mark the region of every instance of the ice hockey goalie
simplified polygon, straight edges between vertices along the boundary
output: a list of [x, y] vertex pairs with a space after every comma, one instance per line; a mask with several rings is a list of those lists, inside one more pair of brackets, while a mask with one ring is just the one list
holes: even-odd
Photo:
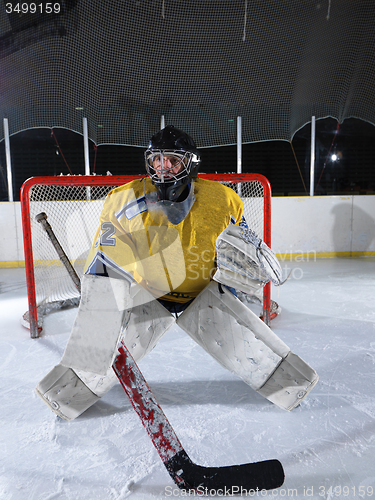
[[223, 366], [237, 375], [254, 390], [281, 408], [291, 410], [301, 402], [318, 381], [317, 373], [290, 349], [264, 322], [236, 297], [236, 290], [255, 294], [269, 281], [279, 285], [282, 281], [281, 269], [273, 252], [248, 228], [243, 216], [243, 202], [233, 190], [218, 183], [197, 177], [200, 160], [199, 152], [190, 136], [172, 126], [168, 126], [152, 137], [145, 155], [147, 177], [114, 189], [106, 198], [82, 280], [80, 305], [62, 360], [37, 384], [36, 393], [63, 419], [74, 419], [92, 405], [113, 386], [117, 379], [111, 367], [117, 352], [118, 344], [122, 338], [136, 362], [149, 353], [167, 330], [175, 323]]

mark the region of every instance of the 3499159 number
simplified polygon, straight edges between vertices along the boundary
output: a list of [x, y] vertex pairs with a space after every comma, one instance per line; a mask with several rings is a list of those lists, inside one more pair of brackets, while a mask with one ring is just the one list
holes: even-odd
[[22, 2], [15, 3], [9, 2], [5, 4], [7, 14], [14, 14], [12, 13], [21, 14], [59, 14], [61, 10], [61, 5], [57, 2], [32, 2], [30, 3], [26, 2]]
[[336, 497], [359, 497], [363, 498], [368, 497], [372, 497], [374, 493], [374, 488], [371, 486], [361, 486], [357, 487], [353, 486], [342, 486], [338, 485], [336, 486], [332, 486], [328, 487], [322, 486], [319, 487], [319, 496], [331, 498]]

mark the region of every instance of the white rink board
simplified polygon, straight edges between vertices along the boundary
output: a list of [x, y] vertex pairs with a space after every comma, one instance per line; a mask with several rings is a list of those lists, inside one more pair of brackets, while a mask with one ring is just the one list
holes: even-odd
[[17, 263], [24, 261], [22, 230], [21, 216], [20, 203], [16, 202], [0, 202], [0, 263], [12, 262], [16, 266]]
[[[286, 258], [291, 255], [311, 253], [319, 256], [327, 256], [360, 252], [370, 255], [375, 252], [375, 196], [357, 196], [282, 197], [272, 197], [272, 248], [281, 258]], [[20, 207], [20, 202], [2, 202], [0, 206], [0, 267], [22, 265], [24, 261]], [[69, 235], [74, 237], [74, 229], [70, 228]]]
[[346, 254], [350, 252], [375, 252], [375, 196], [320, 196], [318, 197], [278, 197], [272, 198], [271, 226], [272, 230], [272, 248], [276, 254], [283, 256], [305, 253], [314, 253], [319, 256], [329, 256], [333, 254]]

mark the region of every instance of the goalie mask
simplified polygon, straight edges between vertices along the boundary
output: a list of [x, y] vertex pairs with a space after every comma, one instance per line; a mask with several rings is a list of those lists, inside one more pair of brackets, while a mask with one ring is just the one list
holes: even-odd
[[151, 179], [152, 183], [156, 186], [159, 200], [162, 201], [179, 202], [184, 200], [189, 194], [187, 187], [197, 176], [200, 159], [199, 153], [193, 140], [190, 136], [173, 126], [169, 125], [153, 136], [145, 153], [146, 170]]

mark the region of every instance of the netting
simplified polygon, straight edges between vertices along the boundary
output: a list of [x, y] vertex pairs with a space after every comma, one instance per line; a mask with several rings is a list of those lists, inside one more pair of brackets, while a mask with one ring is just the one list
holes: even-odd
[[1, 61], [0, 118], [8, 117], [10, 134], [33, 127], [63, 127], [82, 133], [82, 117], [88, 117], [89, 137], [97, 144], [122, 144], [144, 147], [153, 133], [160, 128], [161, 117], [193, 136], [199, 148], [236, 143], [236, 116], [242, 116], [242, 138], [244, 143], [279, 139], [290, 140], [295, 132], [315, 116], [319, 118], [330, 116], [341, 122], [349, 116], [375, 123], [374, 63], [375, 59], [375, 2], [368, 0], [175, 0], [123, 1], [61, 0], [54, 2], [21, 3], [4, 1], [0, 14], [0, 57]]

